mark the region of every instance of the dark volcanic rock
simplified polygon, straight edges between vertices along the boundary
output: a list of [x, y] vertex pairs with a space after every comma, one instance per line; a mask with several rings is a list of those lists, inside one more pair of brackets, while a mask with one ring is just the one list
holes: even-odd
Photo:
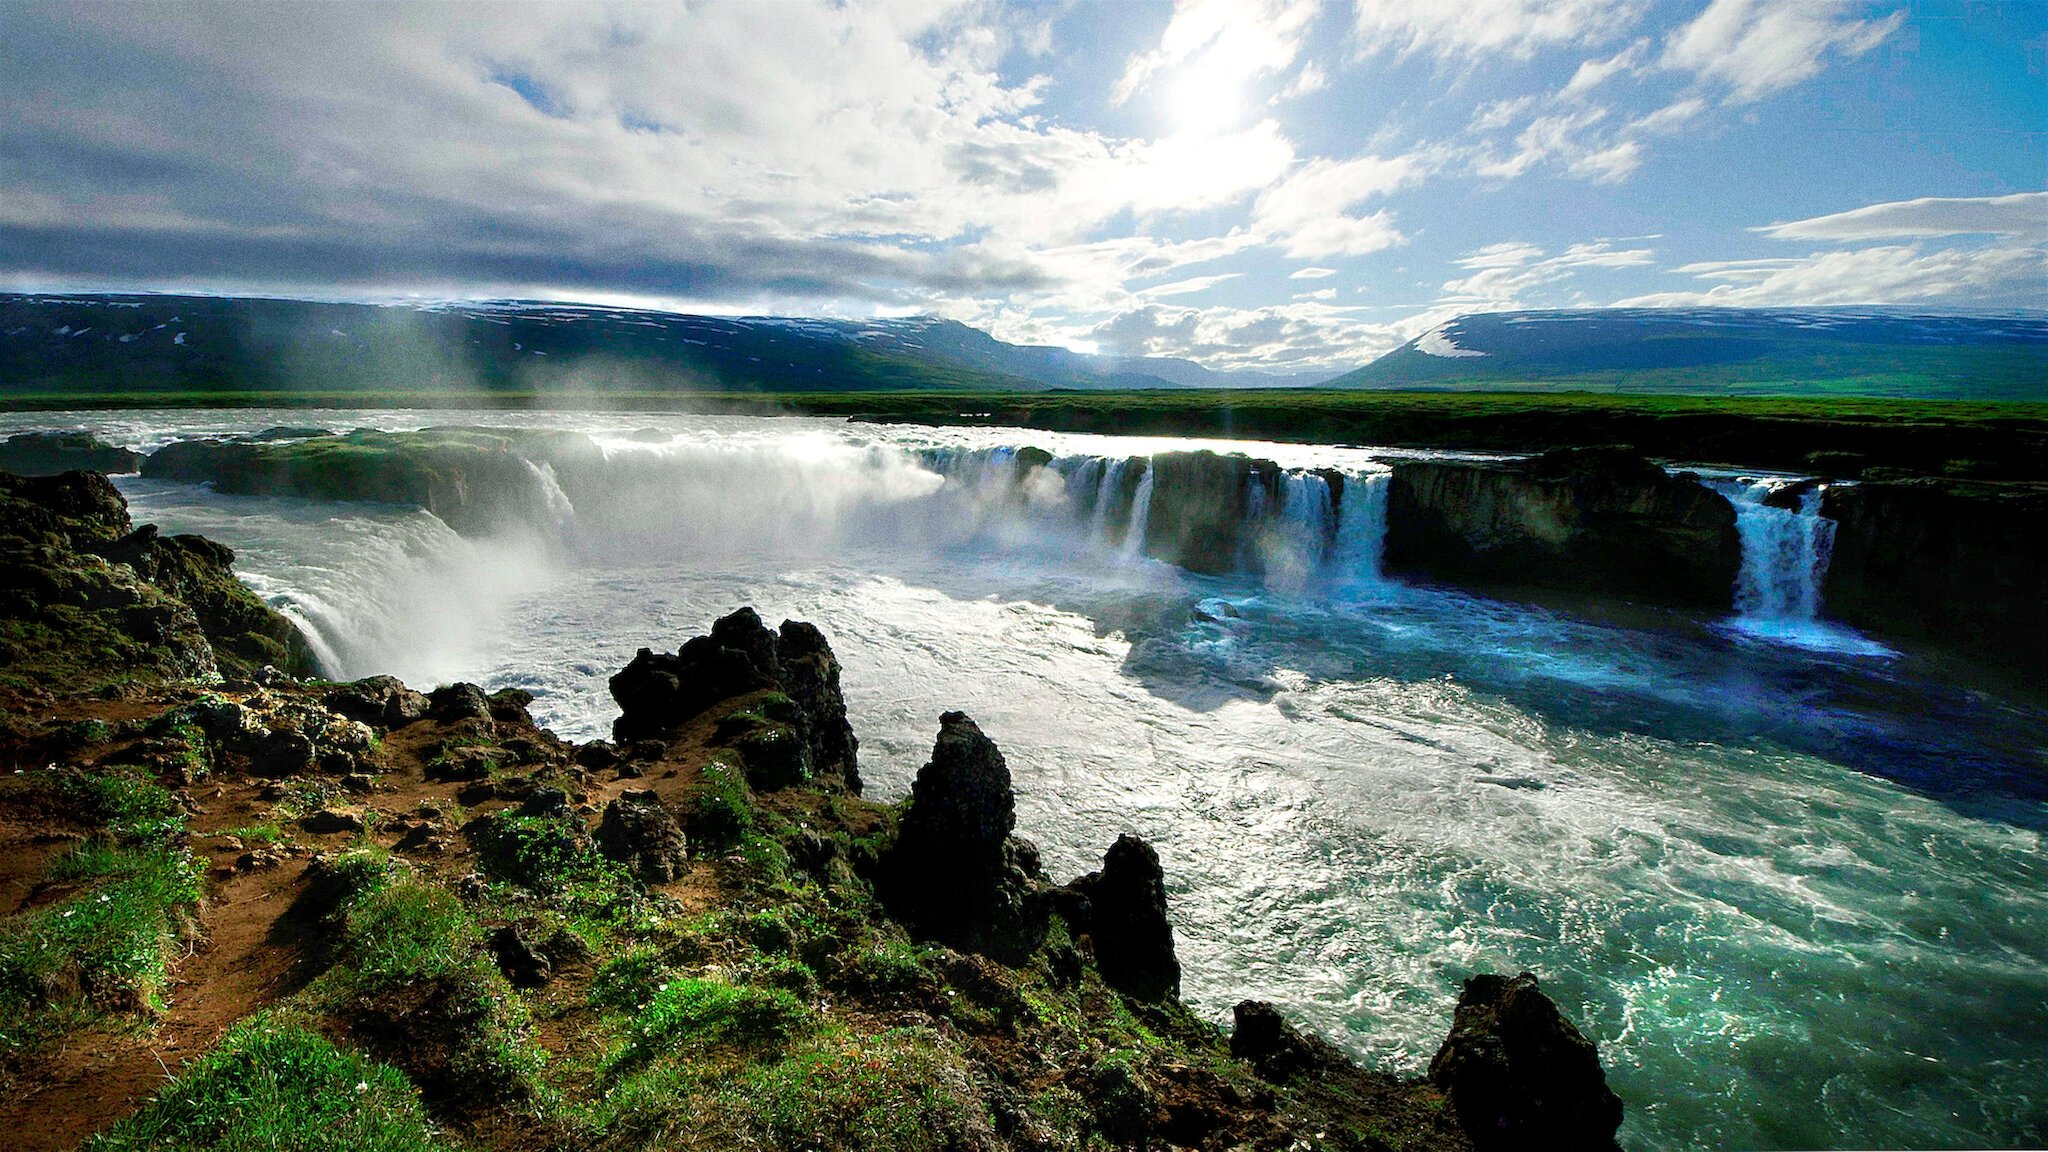
[[778, 693], [763, 700], [757, 709], [720, 726], [719, 739], [740, 748], [758, 788], [783, 787], [822, 776], [838, 778], [849, 792], [859, 792], [858, 745], [846, 716], [838, 662], [821, 632], [810, 624], [785, 620], [779, 632], [769, 630], [751, 607], [743, 608], [715, 622], [708, 635], [690, 639], [674, 655], [642, 649], [628, 666], [610, 679], [609, 687], [623, 714], [614, 722], [614, 739], [622, 745], [665, 735], [724, 701], [759, 693]]
[[467, 720], [491, 721], [492, 715], [489, 699], [477, 684], [459, 682], [436, 689], [428, 695], [428, 716], [443, 723], [455, 723]]
[[1475, 1146], [1483, 1151], [1512, 1149], [1607, 1150], [1616, 1148], [1615, 1136], [1624, 1115], [1622, 1101], [1607, 1087], [1594, 1044], [1583, 1037], [1539, 988], [1535, 976], [1526, 972], [1514, 978], [1482, 974], [1466, 981], [1457, 1006], [1452, 1031], [1430, 1065], [1429, 1078], [1446, 1093]]
[[428, 710], [428, 697], [408, 688], [394, 676], [381, 675], [351, 682], [333, 691], [328, 698], [329, 707], [352, 719], [388, 728], [401, 726], [422, 718]]
[[1163, 872], [1155, 850], [1142, 838], [1124, 833], [1107, 852], [1102, 870], [1077, 878], [1067, 888], [1085, 899], [1067, 902], [1071, 914], [1082, 918], [1074, 929], [1091, 937], [1099, 967], [1106, 982], [1139, 999], [1162, 1000], [1179, 995], [1180, 972], [1167, 915]]
[[657, 795], [652, 791], [626, 791], [606, 806], [593, 838], [600, 853], [628, 867], [641, 882], [648, 884], [666, 883], [682, 875], [688, 868], [687, 845], [683, 830], [662, 806]]
[[553, 965], [541, 945], [526, 926], [513, 924], [495, 928], [487, 934], [485, 943], [502, 973], [515, 987], [532, 988], [545, 984], [553, 976]]
[[1301, 1072], [1317, 1068], [1349, 1066], [1350, 1061], [1339, 1049], [1321, 1038], [1300, 1033], [1270, 1002], [1246, 1000], [1235, 1006], [1230, 1049], [1233, 1056], [1249, 1063], [1266, 1079], [1282, 1082]]
[[2048, 568], [2048, 485], [1931, 480], [1830, 485], [1823, 494], [1820, 514], [1837, 522], [1832, 553], [1822, 588], [1825, 615], [1879, 634], [1924, 641], [2038, 677], [2048, 671], [2048, 597], [2042, 593]]
[[1617, 595], [1658, 603], [1718, 610], [1729, 609], [1742, 556], [1733, 507], [1725, 498], [1691, 481], [1675, 477], [1625, 448], [1557, 449], [1522, 462], [1406, 461], [1395, 464], [1390, 484], [1385, 558], [1388, 569], [1447, 581], [1557, 588], [1566, 591]]
[[1023, 863], [1036, 855], [1009, 847], [1014, 823], [1014, 794], [1009, 770], [999, 749], [963, 712], [944, 713], [931, 758], [915, 779], [911, 806], [899, 825], [898, 839], [880, 861], [878, 888], [891, 913], [925, 937], [1013, 964], [1043, 944], [1051, 906], [1046, 887], [1029, 875]]
[[1250, 485], [1254, 481], [1270, 486], [1280, 470], [1270, 461], [1258, 460], [1239, 454], [1224, 455], [1205, 451], [1157, 453], [1149, 460], [1153, 485], [1143, 549], [1149, 556], [1192, 571], [1213, 574], [1233, 572], [1239, 567], [1241, 534], [1250, 506]]
[[311, 648], [296, 625], [260, 601], [232, 572], [233, 550], [199, 535], [161, 536], [155, 525], [146, 524], [114, 541], [91, 546], [92, 551], [116, 563], [126, 564], [144, 579], [179, 597], [192, 609], [209, 638], [224, 673], [251, 677], [267, 665], [293, 677], [311, 676], [318, 670]]
[[810, 623], [786, 620], [780, 626], [778, 655], [783, 690], [810, 721], [809, 740], [813, 772], [840, 776], [848, 792], [859, 795], [862, 785], [857, 763], [858, 741], [848, 720], [840, 682], [840, 665], [821, 631]]
[[136, 471], [144, 457], [130, 450], [109, 445], [86, 432], [20, 432], [0, 442], [0, 468], [22, 476], [49, 476], [76, 470], [105, 473], [123, 473]]

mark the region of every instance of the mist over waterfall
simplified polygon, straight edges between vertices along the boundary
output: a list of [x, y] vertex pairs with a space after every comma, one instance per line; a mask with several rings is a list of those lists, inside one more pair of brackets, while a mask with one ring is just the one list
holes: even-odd
[[[671, 649], [738, 605], [819, 624], [836, 650], [871, 796], [906, 796], [943, 710], [963, 709], [1002, 746], [1016, 781], [1019, 824], [1056, 878], [1100, 867], [1102, 845], [1131, 830], [1159, 849], [1189, 1002], [1220, 1022], [1241, 998], [1267, 999], [1376, 1068], [1419, 1075], [1442, 1038], [1462, 979], [1475, 972], [1533, 970], [1583, 1024], [1631, 1108], [1620, 1138], [1630, 1148], [2018, 1145], [2041, 1127], [2048, 1027], [2048, 796], [2037, 771], [2047, 717], [1961, 689], [1825, 620], [1829, 526], [1794, 478], [1717, 475], [1703, 481], [1733, 502], [1743, 556], [1730, 621], [1681, 612], [1611, 620], [1383, 576], [1393, 451], [670, 414], [492, 413], [491, 424], [559, 435], [472, 500], [464, 530], [410, 507], [220, 493], [201, 483], [122, 477], [136, 522], [205, 534], [235, 548], [237, 573], [305, 627], [335, 677], [393, 673], [422, 688], [457, 679], [533, 692], [535, 716], [567, 738], [600, 737], [618, 712], [605, 683], [642, 646]], [[80, 413], [71, 422], [133, 446], [296, 424], [418, 429], [430, 413]]]

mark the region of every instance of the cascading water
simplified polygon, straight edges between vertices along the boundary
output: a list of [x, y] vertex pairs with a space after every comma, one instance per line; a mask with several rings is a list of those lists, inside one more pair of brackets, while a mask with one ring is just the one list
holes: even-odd
[[1122, 545], [1122, 555], [1128, 562], [1143, 559], [1145, 542], [1149, 526], [1157, 470], [1148, 464], [1134, 495], [1130, 514]]
[[1819, 514], [1824, 487], [1815, 481], [1788, 478], [1725, 477], [1702, 481], [1729, 499], [1734, 508], [1742, 558], [1733, 597], [1736, 616], [1732, 626], [1743, 633], [1803, 646], [1874, 655], [1890, 651], [1843, 628], [1821, 621], [1822, 590], [1834, 538], [1835, 523]]
[[1381, 580], [1386, 531], [1387, 496], [1391, 471], [1383, 469], [1372, 471], [1353, 471], [1345, 474], [1328, 564], [1332, 577], [1338, 581], [1358, 585], [1378, 584]]
[[[493, 413], [492, 424], [586, 432], [607, 451], [592, 467], [557, 462], [575, 528], [566, 547], [545, 530], [463, 538], [429, 515], [376, 506], [220, 495], [202, 486], [123, 477], [136, 521], [208, 534], [237, 549], [237, 572], [318, 628], [336, 675], [395, 672], [423, 688], [455, 677], [536, 692], [535, 716], [573, 739], [603, 735], [616, 711], [604, 683], [641, 646], [672, 647], [739, 603], [820, 624], [844, 662], [843, 686], [872, 796], [900, 798], [929, 754], [937, 713], [962, 708], [1001, 744], [1016, 781], [1019, 832], [1037, 839], [1055, 878], [1100, 867], [1102, 846], [1129, 829], [1158, 846], [1190, 1003], [1214, 1019], [1245, 997], [1266, 999], [1379, 1069], [1418, 1075], [1441, 1040], [1464, 976], [1530, 968], [1593, 1040], [1628, 1111], [1621, 1139], [1628, 1148], [2031, 1146], [2048, 1126], [2048, 892], [2039, 713], [1932, 679], [1927, 665], [1833, 660], [1784, 643], [1734, 644], [1694, 629], [1586, 622], [1527, 605], [1389, 583], [1362, 597], [1339, 592], [1377, 577], [1388, 473], [1364, 450], [1240, 444], [1286, 472], [1262, 521], [1276, 532], [1321, 516], [1313, 477], [1343, 473], [1321, 580], [1282, 590], [1242, 572], [1197, 577], [1160, 564], [1124, 565], [1170, 497], [1127, 471], [1156, 452], [1226, 446], [1032, 432], [1054, 460], [1019, 470], [1019, 432], [660, 414]], [[0, 428], [85, 427], [130, 445], [297, 423], [418, 428], [424, 414], [245, 412], [0, 415]]]

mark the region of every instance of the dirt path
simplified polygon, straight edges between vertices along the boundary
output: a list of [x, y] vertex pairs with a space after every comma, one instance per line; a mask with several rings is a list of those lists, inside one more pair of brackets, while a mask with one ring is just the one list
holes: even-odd
[[235, 1021], [293, 991], [298, 948], [274, 935], [279, 917], [290, 904], [304, 863], [294, 859], [273, 870], [236, 876], [214, 890], [201, 917], [207, 945], [176, 965], [167, 995], [169, 1010], [152, 1031], [137, 1034], [94, 1029], [79, 1033], [41, 1069], [27, 1071], [15, 1091], [0, 1099], [0, 1132], [9, 1146], [24, 1152], [72, 1150], [95, 1132], [128, 1115], [154, 1094], [188, 1061], [206, 1051]]

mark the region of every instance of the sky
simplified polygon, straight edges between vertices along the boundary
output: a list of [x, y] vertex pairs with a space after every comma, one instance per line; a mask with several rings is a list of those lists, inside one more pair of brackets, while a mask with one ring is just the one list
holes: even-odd
[[1355, 367], [1462, 312], [1554, 307], [1889, 305], [1984, 312], [2048, 306], [2048, 0], [1191, 0], [1169, 3], [800, 2], [659, 4], [6, 3], [0, 22], [0, 289], [242, 292], [340, 298], [542, 298], [725, 313], [949, 316], [1009, 340], [1115, 354], [1188, 356], [1214, 369], [1304, 372]]

